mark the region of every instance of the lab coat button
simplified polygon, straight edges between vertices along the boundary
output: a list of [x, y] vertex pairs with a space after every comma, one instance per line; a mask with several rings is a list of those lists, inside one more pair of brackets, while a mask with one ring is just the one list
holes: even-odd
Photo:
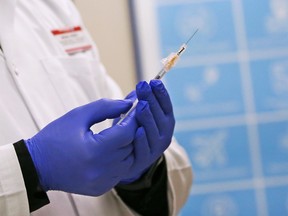
[[15, 64], [12, 64], [13, 70], [15, 75], [18, 76], [19, 76], [19, 72], [17, 66], [16, 68]]
[[16, 76], [19, 76], [19, 74], [17, 70], [18, 69], [14, 69], [14, 72]]

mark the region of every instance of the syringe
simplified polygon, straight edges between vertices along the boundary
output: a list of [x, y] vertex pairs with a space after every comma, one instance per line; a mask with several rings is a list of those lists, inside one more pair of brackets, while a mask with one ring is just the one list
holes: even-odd
[[[198, 28], [193, 34], [187, 41], [186, 43], [182, 44], [178, 51], [176, 53], [172, 52], [168, 57], [163, 59], [162, 62], [164, 66], [162, 68], [154, 78], [155, 79], [162, 79], [166, 73], [168, 73], [176, 64], [180, 58], [180, 57], [184, 52], [187, 48], [188, 44], [198, 31]], [[137, 97], [135, 101], [134, 101], [132, 106], [129, 111], [124, 114], [121, 115], [120, 119], [117, 124], [120, 124], [135, 108], [138, 102], [138, 101]]]

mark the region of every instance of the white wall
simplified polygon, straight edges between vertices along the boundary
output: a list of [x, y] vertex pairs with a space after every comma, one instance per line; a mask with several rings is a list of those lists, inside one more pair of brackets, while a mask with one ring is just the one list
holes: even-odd
[[118, 83], [125, 94], [135, 88], [136, 77], [134, 57], [132, 40], [132, 36], [128, 6], [128, 1], [124, 0], [75, 0], [76, 6], [78, 7], [86, 25], [95, 41], [98, 47], [102, 61], [106, 67], [107, 71], [116, 81]]

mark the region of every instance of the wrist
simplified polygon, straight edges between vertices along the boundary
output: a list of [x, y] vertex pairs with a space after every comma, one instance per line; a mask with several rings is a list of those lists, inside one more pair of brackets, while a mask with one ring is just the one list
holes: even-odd
[[27, 194], [27, 196], [29, 203], [29, 207], [31, 212], [40, 208], [45, 205], [49, 203], [49, 200], [47, 195], [43, 189], [39, 186], [39, 177], [38, 177], [36, 169], [26, 144], [23, 139], [15, 144], [14, 142], [14, 147], [16, 152], [24, 181]]
[[41, 165], [40, 160], [41, 156], [39, 154], [39, 150], [38, 148], [33, 141], [33, 139], [26, 139], [28, 140], [24, 140], [24, 142], [32, 160], [37, 173], [38, 178], [40, 186], [43, 190], [48, 191], [49, 189], [49, 188], [46, 183], [44, 179], [43, 174], [41, 172]]

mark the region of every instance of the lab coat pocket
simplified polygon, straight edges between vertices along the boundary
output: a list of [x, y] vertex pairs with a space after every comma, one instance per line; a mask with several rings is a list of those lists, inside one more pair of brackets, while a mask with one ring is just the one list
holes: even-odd
[[41, 62], [57, 94], [65, 107], [67, 111], [80, 105], [82, 105], [98, 99], [101, 97], [101, 90], [103, 87], [104, 78], [103, 73], [103, 69], [100, 63], [96, 60], [88, 58], [62, 57], [57, 58], [52, 58], [42, 59]]

